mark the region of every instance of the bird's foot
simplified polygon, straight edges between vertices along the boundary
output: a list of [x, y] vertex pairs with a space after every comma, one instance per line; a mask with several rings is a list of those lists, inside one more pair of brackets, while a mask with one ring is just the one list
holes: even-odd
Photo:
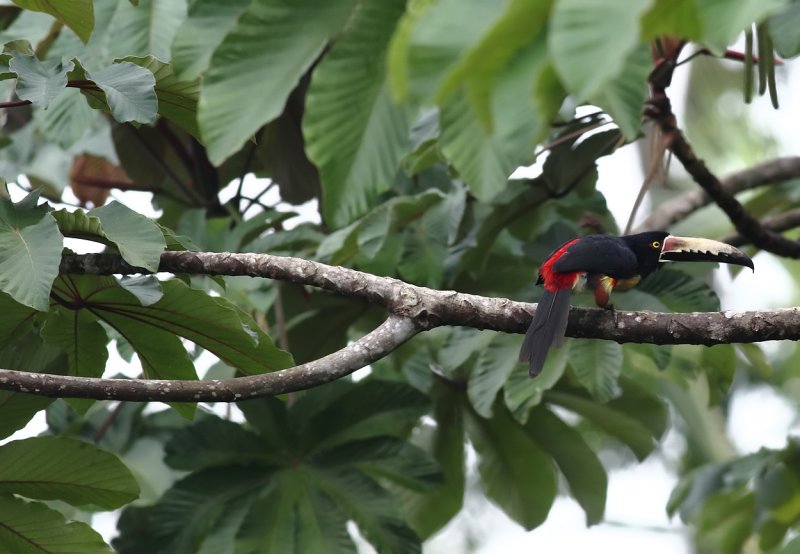
[[606, 304], [605, 309], [610, 311], [611, 313], [615, 328], [618, 327], [618, 319], [617, 312], [613, 304]]

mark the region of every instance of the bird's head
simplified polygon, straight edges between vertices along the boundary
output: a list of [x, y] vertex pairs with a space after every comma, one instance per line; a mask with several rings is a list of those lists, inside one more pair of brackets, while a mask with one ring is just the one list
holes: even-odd
[[730, 245], [709, 239], [701, 238], [675, 236], [663, 231], [653, 231], [622, 237], [636, 254], [643, 276], [657, 269], [660, 262], [681, 261], [707, 261], [745, 266], [754, 269], [753, 261], [742, 251]]

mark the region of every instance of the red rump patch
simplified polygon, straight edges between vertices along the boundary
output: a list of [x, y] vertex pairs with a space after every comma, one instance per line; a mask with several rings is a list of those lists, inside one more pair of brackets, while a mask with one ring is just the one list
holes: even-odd
[[576, 238], [566, 243], [553, 253], [542, 265], [540, 271], [544, 284], [544, 288], [549, 291], [553, 292], [567, 288], [572, 288], [576, 283], [581, 272], [569, 272], [567, 273], [557, 272], [552, 269], [552, 265], [567, 251], [569, 247], [580, 239]]

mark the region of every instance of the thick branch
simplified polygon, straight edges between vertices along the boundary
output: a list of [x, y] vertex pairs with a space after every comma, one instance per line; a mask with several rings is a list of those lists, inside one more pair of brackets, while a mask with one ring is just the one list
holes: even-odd
[[[269, 374], [216, 381], [185, 381], [104, 379], [59, 376], [0, 369], [0, 389], [47, 396], [140, 401], [231, 401], [303, 390], [335, 380], [384, 357], [422, 330], [442, 325], [463, 326], [522, 334], [528, 326], [535, 308], [530, 304], [415, 286], [401, 281], [297, 258], [258, 254], [167, 252], [162, 255], [160, 270], [165, 272], [216, 275], [244, 275], [276, 279], [311, 286], [385, 306], [391, 314], [383, 324], [364, 337], [341, 350], [318, 360]], [[574, 337], [657, 344], [713, 344], [787, 339], [800, 340], [800, 309], [794, 308], [762, 312], [736, 312], [667, 314], [648, 312], [616, 312], [616, 318], [605, 309], [572, 308], [566, 335]], [[64, 255], [61, 267], [63, 273], [112, 274], [145, 273], [141, 269], [132, 267], [113, 254]]]
[[131, 401], [196, 402], [230, 402], [303, 390], [341, 378], [386, 356], [420, 331], [410, 320], [391, 315], [386, 321], [370, 333], [339, 351], [314, 361], [273, 373], [221, 380], [203, 381], [127, 379], [103, 379], [53, 375], [6, 370], [0, 370], [0, 389], [53, 397], [66, 397]]
[[[800, 157], [783, 157], [767, 161], [730, 175], [721, 180], [721, 186], [729, 195], [734, 195], [742, 191], [795, 178], [800, 177]], [[638, 226], [635, 232], [650, 230], [666, 230], [673, 224], [684, 219], [697, 210], [712, 202], [711, 198], [703, 189], [693, 189], [664, 202], [646, 218], [644, 222]]]
[[[795, 209], [786, 212], [762, 219], [760, 224], [765, 228], [775, 232], [781, 232], [796, 228], [800, 226], [800, 209]], [[723, 239], [723, 241], [734, 246], [741, 246], [749, 243], [748, 239], [740, 234], [733, 234]]]

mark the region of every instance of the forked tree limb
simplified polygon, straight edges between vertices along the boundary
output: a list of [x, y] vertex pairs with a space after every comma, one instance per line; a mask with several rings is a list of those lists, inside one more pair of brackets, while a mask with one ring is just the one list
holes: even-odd
[[[443, 325], [461, 326], [515, 333], [525, 332], [536, 305], [508, 300], [419, 287], [398, 280], [297, 258], [258, 254], [167, 252], [162, 255], [160, 270], [164, 272], [215, 275], [245, 275], [275, 279], [312, 286], [386, 307], [390, 314], [387, 320], [372, 332], [337, 352], [311, 362], [269, 374], [212, 381], [109, 379], [60, 376], [0, 369], [0, 389], [54, 397], [74, 397], [104, 400], [157, 401], [231, 401], [303, 390], [335, 380], [386, 356], [419, 332]], [[800, 340], [800, 309], [796, 308], [758, 312], [664, 313], [617, 311], [616, 317], [605, 309], [571, 308], [567, 335], [573, 337], [656, 344], [714, 344], [788, 339]], [[62, 272], [104, 275], [142, 273], [146, 271], [127, 265], [119, 256], [111, 254], [64, 255]]]
[[651, 89], [651, 98], [645, 114], [659, 126], [667, 141], [671, 152], [693, 179], [705, 192], [726, 214], [738, 232], [756, 247], [784, 257], [800, 258], [800, 242], [788, 239], [780, 234], [765, 228], [756, 218], [752, 216], [736, 198], [725, 189], [719, 179], [695, 153], [691, 145], [678, 125], [666, 90], [670, 83], [676, 64], [676, 59], [662, 59], [656, 65], [649, 78]]

